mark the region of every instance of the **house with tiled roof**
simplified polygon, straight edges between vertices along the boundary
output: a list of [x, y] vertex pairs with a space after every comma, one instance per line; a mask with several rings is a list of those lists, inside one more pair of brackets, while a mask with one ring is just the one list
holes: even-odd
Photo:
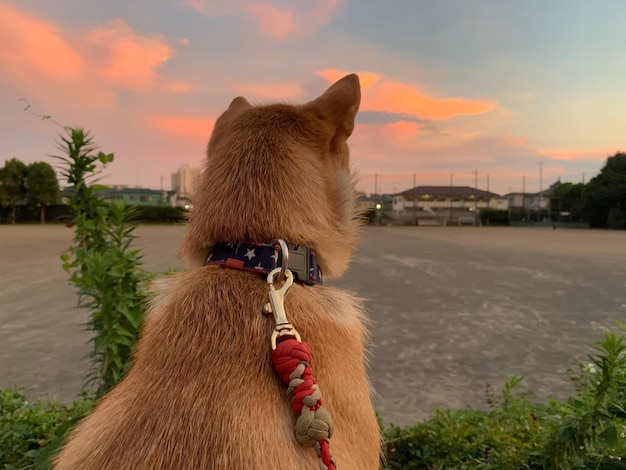
[[494, 193], [466, 186], [417, 186], [408, 190], [398, 193], [393, 196], [393, 210], [397, 211], [414, 210], [431, 211], [442, 210], [467, 210], [472, 211], [486, 208], [506, 210], [508, 207], [508, 200]]

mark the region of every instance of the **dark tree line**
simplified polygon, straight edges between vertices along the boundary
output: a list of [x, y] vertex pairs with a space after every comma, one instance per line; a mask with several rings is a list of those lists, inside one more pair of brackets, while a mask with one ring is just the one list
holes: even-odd
[[583, 220], [589, 223], [590, 227], [599, 228], [626, 229], [626, 153], [620, 152], [608, 158], [600, 173], [586, 184], [580, 183], [576, 184], [570, 183], [562, 184], [555, 192], [552, 203], [552, 209], [561, 212], [569, 212], [572, 220]]
[[45, 209], [47, 205], [56, 203], [59, 195], [59, 186], [55, 171], [47, 162], [35, 162], [28, 165], [15, 158], [6, 161], [4, 165], [0, 170], [0, 205], [11, 208], [10, 217], [11, 223], [16, 223], [17, 209], [18, 204], [23, 203], [40, 209], [40, 217], [41, 223], [45, 223]]

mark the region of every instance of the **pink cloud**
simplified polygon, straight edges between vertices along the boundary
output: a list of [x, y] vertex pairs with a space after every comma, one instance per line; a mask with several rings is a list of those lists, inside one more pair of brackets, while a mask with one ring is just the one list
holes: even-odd
[[164, 87], [168, 90], [175, 93], [188, 93], [192, 91], [193, 89], [192, 85], [188, 83], [178, 82], [171, 82], [173, 83], [169, 83]]
[[[358, 72], [359, 79], [362, 92], [369, 90], [373, 85], [380, 81], [384, 77], [381, 75], [376, 73], [366, 72]], [[332, 84], [351, 72], [347, 72], [333, 69], [325, 69], [316, 72], [316, 76], [317, 75], [326, 79]]]
[[85, 63], [72, 47], [62, 36], [61, 30], [55, 25], [28, 13], [21, 11], [9, 3], [0, 3], [0, 43], [4, 45], [0, 49], [0, 68], [4, 75], [16, 76], [23, 78], [33, 74], [62, 79], [75, 78], [83, 72]]
[[239, 16], [252, 22], [261, 34], [280, 40], [286, 40], [298, 36], [303, 36], [311, 33], [324, 26], [341, 11], [344, 0], [302, 0], [295, 2], [288, 0], [277, 0], [262, 2], [257, 2], [253, 0], [232, 0], [226, 3], [219, 0], [184, 0], [179, 3], [183, 6], [191, 8], [204, 15], [213, 17], [218, 16]]
[[[417, 86], [394, 81], [383, 77], [379, 75], [361, 71], [359, 75], [364, 77], [364, 81], [361, 111], [381, 111], [391, 113], [411, 115], [422, 119], [437, 120], [444, 120], [458, 116], [483, 114], [495, 110], [496, 104], [491, 102], [464, 98], [436, 98], [428, 95]], [[317, 74], [332, 81], [346, 74], [346, 72], [330, 69], [317, 72]]]
[[245, 6], [254, 19], [261, 33], [268, 36], [283, 40], [287, 38], [295, 32], [297, 27], [294, 11], [289, 9], [281, 9], [265, 2], [251, 3]]
[[620, 150], [619, 149], [613, 148], [588, 149], [580, 150], [571, 150], [560, 148], [555, 148], [551, 149], [539, 149], [538, 152], [541, 155], [553, 160], [560, 160], [567, 161], [584, 159], [582, 160], [593, 159], [603, 161], [609, 156], [613, 155]]
[[87, 97], [90, 103], [101, 105], [106, 102], [111, 102], [111, 92], [119, 88], [144, 90], [148, 87], [153, 86], [178, 93], [190, 90], [183, 84], [166, 80], [158, 72], [158, 68], [173, 57], [175, 49], [169, 45], [167, 39], [159, 35], [146, 36], [137, 33], [121, 19], [115, 19], [103, 26], [95, 26], [86, 32], [66, 26], [62, 28], [47, 20], [21, 10], [9, 3], [0, 3], [0, 42], [11, 47], [0, 47], [0, 79], [31, 90], [54, 89], [71, 89], [73, 94]]
[[399, 142], [397, 141], [405, 142], [413, 137], [417, 135], [420, 125], [414, 122], [400, 121], [383, 125], [380, 131], [382, 136], [389, 142]]
[[122, 88], [135, 89], [151, 85], [155, 82], [158, 75], [156, 69], [172, 57], [174, 53], [174, 49], [168, 45], [165, 39], [160, 36], [140, 36], [121, 19], [115, 19], [103, 26], [97, 27], [91, 30], [87, 37], [88, 44], [96, 51], [95, 55], [97, 59], [93, 65], [97, 67], [99, 75], [104, 77], [108, 82]]
[[167, 116], [148, 117], [149, 124], [158, 130], [166, 132], [173, 137], [190, 138], [204, 143], [208, 142], [210, 136], [215, 123], [214, 119]]

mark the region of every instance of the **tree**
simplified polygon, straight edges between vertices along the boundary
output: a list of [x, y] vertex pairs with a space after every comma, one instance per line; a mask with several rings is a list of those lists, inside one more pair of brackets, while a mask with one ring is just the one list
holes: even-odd
[[27, 191], [27, 200], [29, 204], [40, 208], [40, 220], [43, 225], [45, 222], [45, 206], [56, 202], [59, 191], [59, 186], [54, 169], [47, 162], [34, 162], [28, 166], [25, 183]]
[[552, 197], [552, 211], [561, 213], [564, 212], [569, 212], [569, 220], [574, 221], [578, 221], [582, 219], [584, 214], [583, 201], [585, 187], [585, 183], [568, 183], [570, 182], [562, 184], [557, 188]]
[[598, 176], [591, 179], [587, 185], [584, 197], [584, 210], [586, 218], [592, 228], [626, 228], [626, 153], [620, 152], [609, 158]]
[[0, 204], [11, 207], [11, 223], [16, 223], [17, 203], [26, 198], [26, 191], [25, 182], [27, 171], [27, 166], [15, 158], [6, 161], [4, 166], [0, 172]]

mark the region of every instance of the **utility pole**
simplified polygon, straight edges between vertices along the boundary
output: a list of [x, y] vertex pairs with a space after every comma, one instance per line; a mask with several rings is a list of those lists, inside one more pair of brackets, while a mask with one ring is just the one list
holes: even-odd
[[488, 173], [486, 176], [487, 184], [486, 183], [487, 191], [488, 193], [490, 190], [490, 176]]
[[541, 211], [543, 203], [543, 193], [542, 195], [543, 187], [542, 181], [543, 175], [543, 162], [539, 162], [539, 200], [538, 205], [539, 213], [541, 213]]
[[585, 174], [583, 171], [582, 176], [582, 183], [585, 184]]
[[[452, 215], [453, 207], [452, 194], [451, 195], [450, 193], [449, 199], [450, 203], [449, 212], [449, 221], [451, 225], [452, 223]], [[453, 175], [454, 174], [450, 173], [450, 187], [452, 188], [453, 186]], [[451, 191], [451, 193], [452, 193], [452, 189]]]
[[378, 196], [378, 182], [377, 173], [375, 173], [375, 182], [374, 194]]
[[[475, 178], [474, 179], [475, 186], [474, 186], [477, 191], [478, 187], [478, 172], [477, 168], [475, 168], [474, 175]], [[474, 198], [474, 217], [478, 210], [477, 206], [478, 200], [478, 195], [476, 194]]]
[[413, 177], [413, 225], [417, 227], [416, 207], [416, 200], [417, 196], [416, 185], [416, 175], [414, 172]]
[[526, 187], [526, 178], [524, 174], [523, 176], [522, 195], [522, 209], [525, 210], [525, 205]]

